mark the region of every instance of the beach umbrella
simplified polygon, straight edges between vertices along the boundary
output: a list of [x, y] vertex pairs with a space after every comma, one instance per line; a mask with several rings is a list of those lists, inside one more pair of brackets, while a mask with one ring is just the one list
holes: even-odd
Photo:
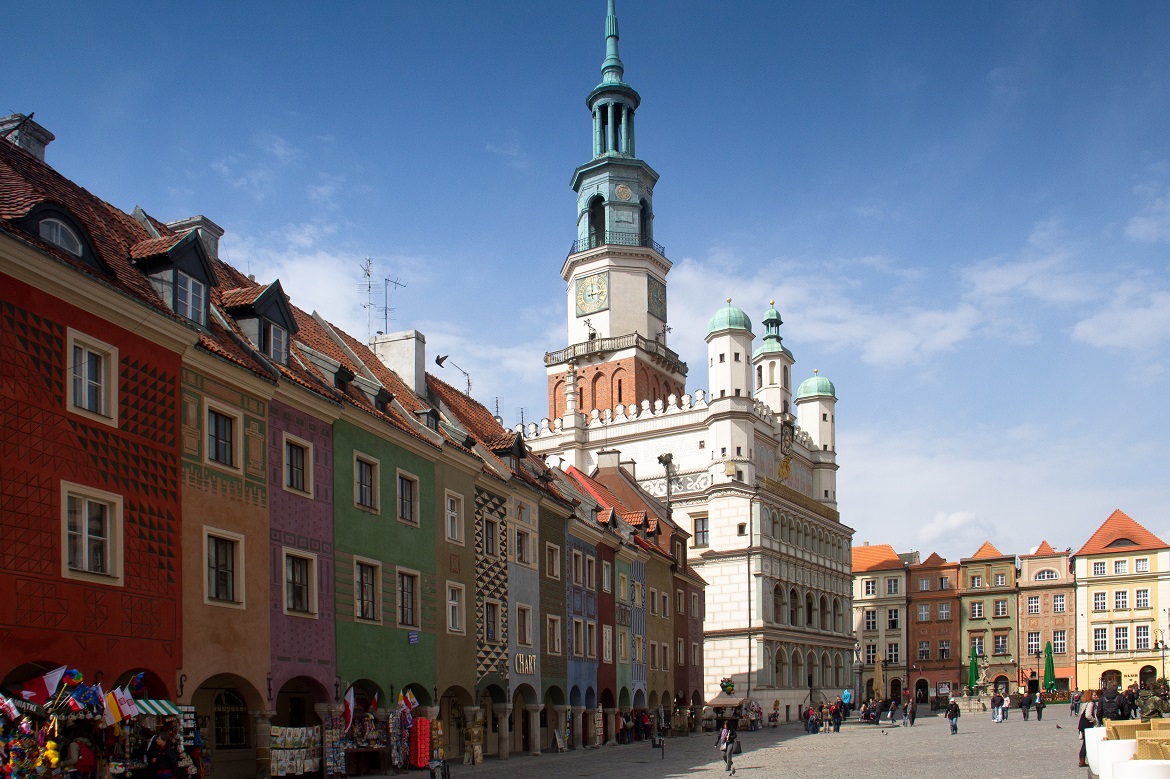
[[979, 656], [975, 645], [972, 643], [968, 673], [968, 688], [974, 689], [978, 681], [978, 660]]
[[1043, 685], [1043, 689], [1047, 691], [1055, 690], [1056, 682], [1054, 667], [1053, 650], [1050, 640], [1045, 647], [1045, 655]]

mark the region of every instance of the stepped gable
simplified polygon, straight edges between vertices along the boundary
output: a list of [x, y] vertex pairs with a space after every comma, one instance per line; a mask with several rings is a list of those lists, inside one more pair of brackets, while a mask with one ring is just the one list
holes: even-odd
[[876, 545], [869, 545], [852, 548], [852, 571], [859, 572], [890, 570], [898, 570], [903, 567], [903, 563], [891, 545], [887, 544], [880, 544]]
[[1059, 553], [1054, 550], [1046, 540], [1043, 540], [1034, 553], [1026, 555], [1021, 555], [1021, 557], [1027, 557], [1031, 558], [1053, 556], [1057, 556]]
[[970, 559], [987, 559], [1005, 557], [1005, 555], [995, 548], [989, 541], [985, 541]]
[[[174, 320], [189, 324], [163, 304], [147, 279], [132, 263], [132, 251], [134, 247], [154, 238], [134, 219], [63, 176], [46, 163], [8, 141], [0, 141], [0, 230], [75, 269], [117, 288]], [[67, 211], [83, 230], [99, 261], [109, 273], [104, 272], [35, 234], [27, 232], [17, 224], [36, 207], [43, 204], [57, 205]], [[164, 226], [161, 231], [166, 238], [177, 235]]]
[[1114, 550], [1123, 553], [1138, 551], [1165, 549], [1168, 545], [1119, 509], [1113, 512], [1074, 556], [1106, 554]]

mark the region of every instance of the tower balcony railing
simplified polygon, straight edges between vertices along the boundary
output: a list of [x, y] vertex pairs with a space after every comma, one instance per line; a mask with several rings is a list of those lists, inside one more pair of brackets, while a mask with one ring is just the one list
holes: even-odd
[[593, 338], [558, 351], [545, 354], [545, 366], [558, 365], [572, 359], [581, 358], [602, 352], [609, 352], [636, 347], [646, 352], [662, 359], [675, 366], [679, 366], [680, 372], [686, 374], [686, 367], [677, 354], [659, 341], [646, 338], [637, 333], [631, 333], [626, 335], [607, 338]]
[[593, 249], [605, 245], [632, 246], [639, 246], [651, 248], [664, 257], [666, 256], [665, 247], [640, 232], [624, 232], [606, 230], [605, 235], [605, 240], [601, 241], [599, 235], [592, 234], [584, 238], [580, 238], [574, 241], [570, 250], [569, 255]]

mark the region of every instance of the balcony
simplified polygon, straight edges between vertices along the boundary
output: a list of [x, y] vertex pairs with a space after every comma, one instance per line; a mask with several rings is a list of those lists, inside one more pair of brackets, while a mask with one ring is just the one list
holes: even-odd
[[606, 230], [605, 235], [605, 241], [601, 242], [598, 235], [591, 235], [585, 238], [580, 238], [574, 241], [569, 252], [569, 256], [605, 245], [628, 246], [638, 246], [651, 248], [664, 257], [666, 256], [665, 247], [639, 232], [622, 232]]
[[686, 364], [681, 361], [677, 353], [671, 350], [659, 341], [646, 338], [635, 332], [626, 335], [607, 338], [595, 338], [568, 347], [555, 352], [546, 353], [544, 357], [546, 366], [558, 365], [572, 359], [577, 359], [599, 353], [616, 351], [636, 347], [663, 361], [672, 368], [685, 375], [687, 371]]

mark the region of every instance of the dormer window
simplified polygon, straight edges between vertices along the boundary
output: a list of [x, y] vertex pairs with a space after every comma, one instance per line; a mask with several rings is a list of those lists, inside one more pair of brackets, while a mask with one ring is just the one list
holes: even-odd
[[182, 271], [176, 271], [175, 300], [175, 311], [180, 315], [200, 325], [206, 325], [207, 295], [207, 286], [201, 281], [190, 276]]
[[53, 218], [41, 219], [39, 226], [39, 236], [73, 255], [80, 258], [82, 254], [82, 243], [72, 228], [59, 219]]
[[288, 334], [286, 330], [275, 323], [267, 322], [265, 328], [265, 354], [275, 361], [286, 365], [288, 360]]

